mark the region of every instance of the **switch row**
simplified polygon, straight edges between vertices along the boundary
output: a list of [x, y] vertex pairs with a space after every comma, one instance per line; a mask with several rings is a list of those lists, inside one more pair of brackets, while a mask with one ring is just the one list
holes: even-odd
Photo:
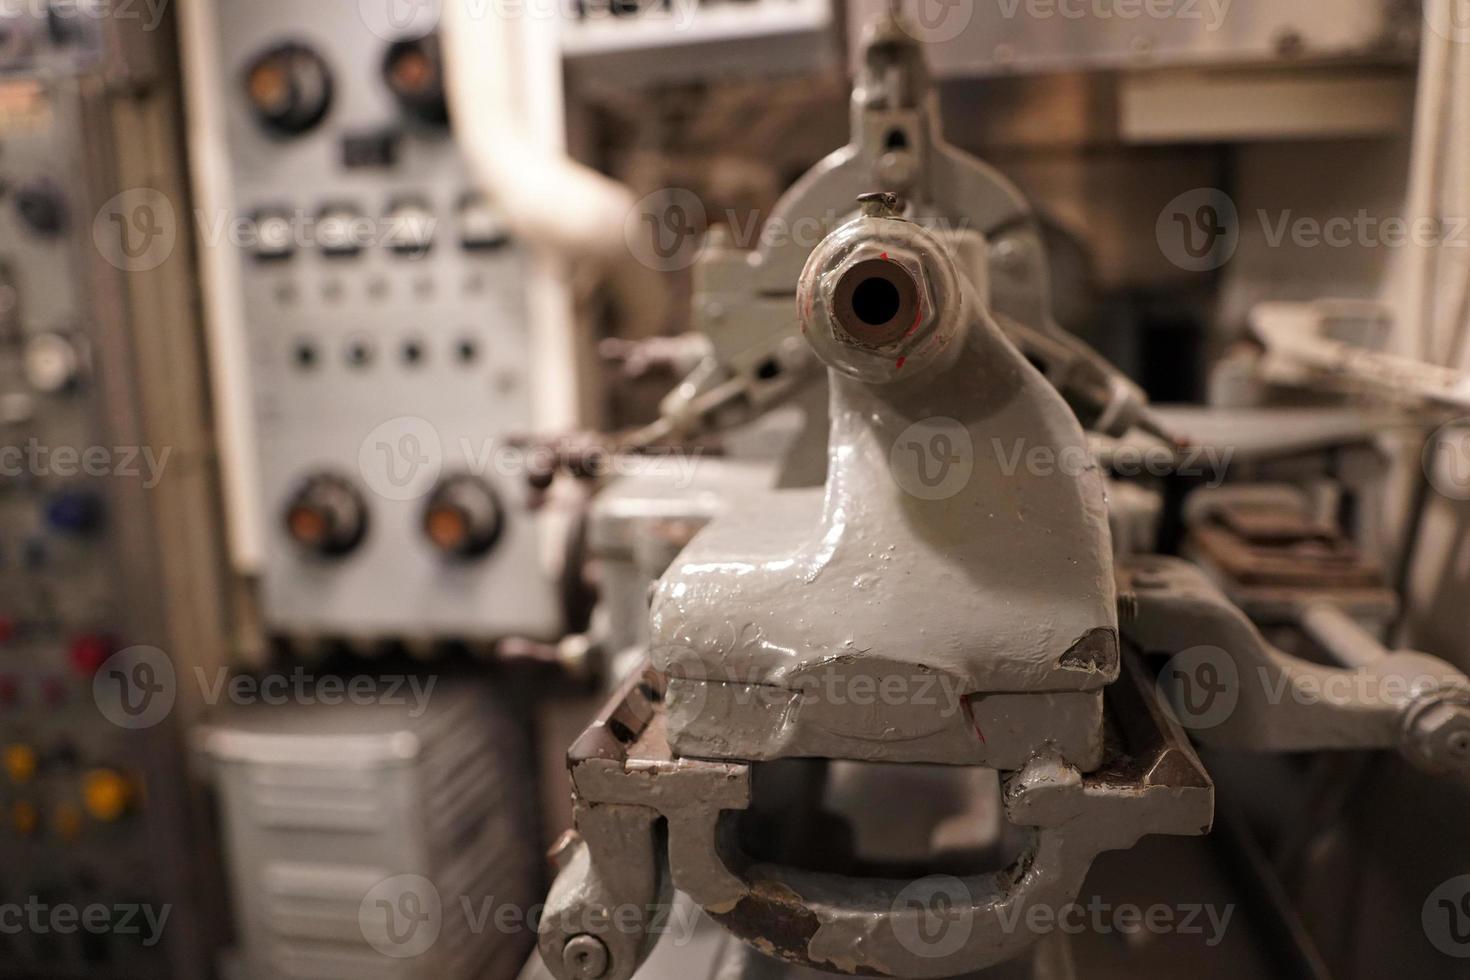
[[[284, 208], [272, 207], [258, 209], [253, 216], [253, 233], [239, 233], [239, 244], [251, 251], [259, 262], [280, 262], [290, 259], [299, 251], [315, 248], [328, 257], [343, 259], [359, 257], [365, 250], [381, 246], [393, 254], [409, 258], [422, 258], [435, 248], [439, 220], [431, 206], [421, 198], [404, 198], [392, 203], [381, 219], [369, 217], [360, 207], [339, 202], [325, 206], [313, 217]], [[468, 194], [459, 204], [456, 217], [460, 247], [468, 251], [487, 251], [501, 248], [511, 241], [499, 214], [482, 195]]]
[[[361, 370], [370, 367], [378, 358], [378, 347], [367, 337], [358, 337], [347, 341], [343, 349], [343, 360], [349, 368]], [[308, 371], [319, 367], [323, 359], [322, 351], [315, 342], [303, 340], [296, 343], [292, 350], [292, 361], [299, 370]], [[410, 339], [400, 345], [398, 355], [404, 365], [411, 368], [421, 366], [428, 360], [428, 351], [422, 340]], [[474, 339], [464, 338], [452, 344], [452, 357], [455, 362], [466, 367], [476, 363], [480, 356], [480, 346]]]

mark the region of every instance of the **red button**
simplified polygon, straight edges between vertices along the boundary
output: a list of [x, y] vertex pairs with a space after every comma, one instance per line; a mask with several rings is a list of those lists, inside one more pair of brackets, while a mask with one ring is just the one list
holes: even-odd
[[69, 660], [75, 670], [85, 676], [93, 676], [113, 652], [113, 644], [107, 638], [94, 634], [86, 634], [73, 639], [69, 649]]
[[62, 678], [53, 676], [45, 678], [42, 684], [42, 693], [44, 698], [49, 705], [56, 706], [62, 704], [67, 700], [68, 692], [67, 684]]

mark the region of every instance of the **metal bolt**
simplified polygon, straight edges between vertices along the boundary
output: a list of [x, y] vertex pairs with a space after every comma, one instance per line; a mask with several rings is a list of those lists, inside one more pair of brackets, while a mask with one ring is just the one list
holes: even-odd
[[608, 971], [611, 961], [610, 953], [601, 940], [589, 934], [581, 934], [568, 940], [563, 949], [563, 962], [571, 976], [579, 980], [600, 980]]
[[872, 192], [860, 195], [857, 200], [861, 207], [862, 215], [871, 217], [902, 217], [903, 205], [898, 195], [890, 192]]
[[1450, 750], [1454, 755], [1463, 757], [1464, 756], [1470, 755], [1470, 732], [1462, 732], [1455, 733], [1449, 740], [1448, 745]]

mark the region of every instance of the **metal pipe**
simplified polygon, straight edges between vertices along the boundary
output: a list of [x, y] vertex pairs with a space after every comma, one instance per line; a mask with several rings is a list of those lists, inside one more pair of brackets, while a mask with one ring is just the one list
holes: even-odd
[[1331, 603], [1321, 602], [1308, 607], [1301, 613], [1299, 624], [1308, 636], [1343, 666], [1351, 668], [1367, 667], [1389, 655], [1389, 651], [1374, 635], [1364, 628], [1339, 607]]

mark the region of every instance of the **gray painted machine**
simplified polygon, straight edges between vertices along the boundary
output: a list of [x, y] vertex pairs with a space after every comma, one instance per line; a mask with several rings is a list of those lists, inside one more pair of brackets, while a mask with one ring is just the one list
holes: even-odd
[[[1087, 386], [1029, 364], [1016, 338], [1052, 336], [1042, 290], [1046, 271], [1026, 205], [991, 171], [942, 142], [930, 106], [918, 47], [898, 21], [886, 19], [868, 39], [854, 102], [855, 140], [797, 183], [772, 220], [848, 215], [810, 253], [789, 244], [742, 256], [716, 250], [702, 279], [736, 336], [777, 338], [743, 350], [781, 354], [775, 370], [743, 352], [727, 357], [721, 402], [759, 406], [789, 365], [823, 364], [831, 390], [825, 487], [766, 491], [718, 515], [673, 562], [652, 599], [650, 658], [570, 751], [578, 831], [568, 842], [540, 931], [541, 958], [558, 980], [629, 980], [663, 934], [675, 888], [759, 954], [826, 973], [936, 979], [1027, 961], [1037, 976], [1071, 976], [1054, 943], [1023, 924], [1073, 903], [1095, 858], [1151, 835], [1207, 834], [1214, 819], [1214, 784], [1188, 740], [1270, 752], [1389, 747], [1433, 774], [1470, 774], [1470, 679], [1434, 657], [1387, 651], [1330, 613], [1321, 632], [1342, 668], [1304, 662], [1277, 650], [1196, 566], [1169, 558], [1114, 558], [1103, 486], [1077, 418], [1116, 432], [1148, 410]], [[779, 848], [780, 827], [797, 823], [831, 771], [856, 763], [940, 764], [997, 774], [1001, 790], [976, 825], [1004, 817], [1013, 846], [991, 850], [985, 863], [936, 861], [918, 872], [880, 872]], [[699, 428], [712, 409], [695, 395], [662, 431]], [[769, 975], [749, 956], [730, 976]]]

